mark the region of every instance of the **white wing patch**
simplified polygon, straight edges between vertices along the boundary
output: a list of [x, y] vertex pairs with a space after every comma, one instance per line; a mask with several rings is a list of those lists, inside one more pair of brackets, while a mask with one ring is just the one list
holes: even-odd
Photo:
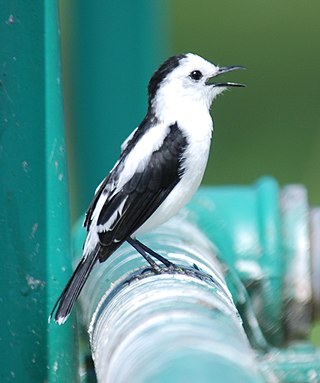
[[134, 148], [130, 152], [125, 160], [124, 165], [118, 180], [116, 187], [116, 191], [119, 191], [133, 176], [137, 172], [143, 172], [149, 162], [150, 158], [154, 151], [158, 150], [162, 146], [163, 142], [169, 131], [169, 125], [159, 124], [149, 129], [141, 138], [136, 144]]
[[132, 131], [132, 132], [126, 139], [122, 144], [121, 147], [121, 152], [123, 152], [126, 148], [136, 132], [138, 128], [137, 126], [137, 128]]
[[99, 190], [105, 179], [103, 179], [95, 190], [95, 191], [94, 195], [95, 193], [96, 195]]
[[123, 211], [124, 206], [128, 198], [127, 196], [120, 204], [118, 207], [111, 216], [103, 225], [101, 224], [96, 226], [97, 228], [97, 232], [99, 233], [103, 232], [110, 231], [114, 228], [114, 224], [117, 222], [118, 216], [121, 216]]
[[91, 230], [88, 232], [84, 245], [83, 256], [84, 260], [87, 256], [89, 254], [94, 250], [99, 242], [99, 239], [98, 234], [96, 230]]

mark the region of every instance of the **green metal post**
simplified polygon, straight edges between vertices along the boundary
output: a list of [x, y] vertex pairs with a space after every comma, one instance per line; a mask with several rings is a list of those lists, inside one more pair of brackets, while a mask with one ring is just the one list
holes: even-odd
[[1, 71], [0, 93], [1, 97], [0, 141], [0, 234], [1, 239], [0, 298], [2, 309], [0, 328], [0, 351], [1, 357], [0, 382], [76, 382], [78, 373], [77, 364], [77, 349], [73, 332], [74, 318], [63, 329], [53, 325], [48, 326], [47, 320], [50, 308], [71, 271], [69, 262], [70, 248], [70, 229], [63, 119], [57, 8], [55, 2], [36, 1], [28, 4], [21, 1], [2, 2], [0, 13], [1, 19], [0, 27], [1, 45], [0, 59]]

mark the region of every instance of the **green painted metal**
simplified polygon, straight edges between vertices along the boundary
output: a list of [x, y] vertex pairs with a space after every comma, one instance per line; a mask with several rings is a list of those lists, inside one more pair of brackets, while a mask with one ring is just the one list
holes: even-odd
[[1, 108], [0, 130], [1, 134], [0, 153], [0, 233], [1, 241], [0, 298], [2, 309], [0, 328], [0, 352], [1, 356], [0, 375], [1, 382], [52, 382], [77, 381], [77, 351], [73, 318], [66, 327], [61, 328], [47, 323], [49, 310], [71, 271], [70, 264], [70, 232], [65, 149], [63, 123], [61, 77], [59, 59], [58, 23], [56, 3], [37, 1], [28, 4], [21, 1], [2, 2], [0, 11], [1, 61], [1, 81], [0, 86]]
[[[2, 49], [0, 53], [1, 72], [0, 93], [1, 100], [0, 185], [0, 220], [1, 238], [0, 301], [5, 308], [0, 325], [1, 381], [32, 382], [38, 381], [63, 382], [78, 381], [78, 354], [75, 315], [62, 328], [46, 322], [54, 302], [71, 272], [70, 261], [70, 233], [66, 150], [64, 138], [57, 2], [35, 2], [27, 5], [18, 0], [2, 4], [0, 11], [1, 23], [0, 37]], [[144, 1], [134, 4], [129, 1], [95, 6], [91, 3], [70, 1], [60, 3], [64, 16], [64, 28], [70, 32], [66, 39], [71, 45], [68, 55], [66, 98], [67, 120], [71, 122], [70, 137], [75, 178], [72, 201], [79, 200], [77, 213], [85, 208], [99, 179], [103, 177], [117, 156], [121, 142], [143, 117], [148, 77], [163, 58], [166, 42], [165, 5]], [[106, 141], [109, 151], [105, 153]]]
[[120, 153], [120, 144], [142, 120], [147, 110], [147, 87], [148, 81], [154, 71], [167, 56], [168, 34], [168, 12], [167, 0], [161, 2], [146, 0], [135, 2], [128, 0], [120, 1], [94, 2], [70, 0], [61, 2], [62, 24], [62, 42], [64, 81], [66, 92], [66, 103], [67, 125], [70, 145], [71, 187], [73, 218], [78, 218], [89, 205], [96, 187], [113, 166]]
[[[57, 3], [50, 1], [45, 2], [44, 15], [45, 26], [44, 31], [45, 79], [45, 117], [46, 135], [45, 139], [46, 179], [46, 223], [47, 231], [46, 235], [47, 288], [47, 317], [51, 311], [54, 303], [70, 275], [71, 263], [70, 253], [71, 249], [69, 196], [68, 191], [68, 178], [66, 162], [66, 148], [64, 130], [63, 99], [60, 59], [59, 25]], [[48, 382], [67, 382], [71, 379], [74, 383], [79, 381], [78, 368], [78, 345], [75, 316], [73, 315], [66, 328], [61, 328], [52, 323], [48, 328], [47, 368], [48, 370]]]
[[[282, 344], [284, 337], [284, 328], [282, 319], [283, 307], [282, 291], [283, 265], [279, 200], [279, 187], [273, 178], [262, 178], [252, 186], [202, 187], [188, 206], [193, 213], [194, 220], [198, 226], [217, 247], [221, 256], [229, 266], [233, 266], [247, 287], [252, 300], [256, 307], [262, 329], [266, 334], [270, 342], [275, 345]], [[263, 305], [259, 304], [263, 300]]]
[[283, 188], [281, 192], [281, 203], [283, 250], [284, 267], [283, 276], [285, 288], [284, 292], [285, 304], [286, 331], [289, 338], [304, 339], [310, 328], [311, 319], [314, 311], [314, 316], [317, 309], [317, 293], [312, 291], [312, 276], [317, 277], [318, 270], [316, 263], [312, 271], [312, 255], [314, 252], [314, 261], [320, 258], [320, 251], [312, 242], [312, 238], [320, 238], [319, 228], [311, 218], [311, 213], [308, 201], [308, 194], [306, 189], [301, 185], [288, 185]]
[[320, 348], [316, 348], [309, 343], [301, 341], [297, 343], [293, 342], [283, 349], [274, 349], [260, 357], [260, 362], [265, 365], [267, 369], [271, 369], [275, 374], [281, 383], [301, 383], [299, 382], [308, 383], [318, 383], [320, 380]]

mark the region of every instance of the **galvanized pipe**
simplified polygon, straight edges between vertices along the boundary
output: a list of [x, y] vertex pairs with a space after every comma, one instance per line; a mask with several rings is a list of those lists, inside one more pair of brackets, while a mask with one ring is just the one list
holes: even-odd
[[145, 243], [177, 264], [181, 265], [181, 269], [166, 271], [158, 275], [145, 267], [145, 260], [128, 246], [123, 246], [105, 263], [95, 270], [82, 297], [85, 321], [89, 328], [91, 346], [97, 377], [99, 383], [126, 382], [196, 382], [212, 382], [213, 376], [217, 381], [240, 382], [262, 382], [263, 378], [242, 326], [242, 322], [225, 282], [220, 265], [213, 248], [196, 227], [180, 216], [142, 239]]
[[[198, 381], [193, 377], [198, 374], [203, 382], [210, 381], [219, 374], [229, 372], [228, 381], [260, 381], [264, 379], [269, 382], [314, 381], [320, 376], [319, 363], [320, 350], [312, 347], [305, 336], [311, 325], [311, 309], [315, 319], [319, 308], [319, 248], [320, 209], [309, 207], [305, 188], [293, 185], [280, 189], [273, 179], [263, 178], [252, 186], [240, 187], [202, 188], [187, 208], [171, 221], [156, 231], [140, 239], [162, 255], [181, 266], [181, 270], [170, 270], [158, 275], [147, 269], [144, 259], [128, 246], [122, 246], [107, 262], [96, 267], [82, 296], [83, 320], [89, 330], [92, 350], [99, 382], [126, 381], [131, 374], [140, 382], [179, 381], [177, 375], [184, 381]], [[80, 256], [84, 233], [77, 228], [75, 239], [76, 255]], [[245, 334], [225, 281], [244, 321]], [[251, 378], [240, 376], [247, 367]], [[233, 369], [239, 370], [237, 380], [233, 380]], [[272, 348], [270, 344], [282, 346], [284, 350]], [[258, 362], [251, 346], [259, 353]], [[300, 310], [298, 302], [302, 303], [306, 312]], [[299, 301], [301, 294], [308, 299]], [[297, 288], [296, 283], [307, 287]]]

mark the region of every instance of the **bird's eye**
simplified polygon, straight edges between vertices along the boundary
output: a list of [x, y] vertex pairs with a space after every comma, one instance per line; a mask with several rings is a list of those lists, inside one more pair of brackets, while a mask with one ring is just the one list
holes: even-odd
[[203, 77], [202, 73], [198, 70], [195, 70], [191, 72], [189, 76], [194, 80], [198, 81], [199, 80]]

